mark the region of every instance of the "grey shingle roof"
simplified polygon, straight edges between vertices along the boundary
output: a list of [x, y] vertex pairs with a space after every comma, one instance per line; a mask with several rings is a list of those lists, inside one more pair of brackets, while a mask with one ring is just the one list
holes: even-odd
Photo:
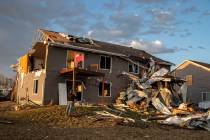
[[105, 51], [114, 53], [118, 53], [123, 54], [132, 58], [135, 58], [139, 60], [149, 60], [150, 56], [151, 57], [156, 61], [158, 62], [162, 62], [165, 64], [169, 65], [173, 65], [173, 63], [163, 60], [152, 55], [146, 52], [145, 51], [130, 47], [114, 44], [91, 39], [92, 43], [84, 43], [80, 41], [73, 39], [71, 38], [82, 39], [81, 37], [77, 37], [72, 35], [67, 35], [72, 39], [68, 39], [60, 34], [59, 32], [50, 31], [41, 29], [42, 32], [50, 38], [51, 38], [51, 42], [53, 40], [54, 42], [66, 44], [77, 46], [81, 47], [88, 48]]

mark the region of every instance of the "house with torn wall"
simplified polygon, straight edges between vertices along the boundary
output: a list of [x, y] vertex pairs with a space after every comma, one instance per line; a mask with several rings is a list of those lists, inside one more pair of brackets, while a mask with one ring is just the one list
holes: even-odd
[[17, 102], [21, 102], [27, 100], [43, 105], [51, 103], [63, 105], [67, 104], [67, 98], [69, 93], [71, 92], [75, 93], [77, 100], [84, 103], [109, 104], [115, 102], [115, 99], [119, 96], [119, 92], [128, 87], [129, 81], [121, 75], [123, 71], [133, 74], [140, 77], [146, 72], [149, 66], [149, 61], [151, 58], [155, 61], [156, 69], [165, 68], [170, 69], [171, 63], [160, 59], [142, 50], [135, 49], [135, 48], [98, 41], [97, 40], [69, 35], [63, 33], [39, 29], [34, 37], [31, 50], [19, 58], [17, 64], [13, 65], [17, 72], [16, 88], [15, 93]]

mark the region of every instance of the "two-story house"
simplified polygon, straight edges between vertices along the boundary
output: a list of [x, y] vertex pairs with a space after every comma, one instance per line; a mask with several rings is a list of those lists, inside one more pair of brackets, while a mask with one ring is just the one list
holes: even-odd
[[51, 103], [58, 104], [66, 104], [67, 100], [67, 94], [71, 92], [75, 93], [78, 101], [92, 103], [98, 103], [106, 104], [114, 102], [120, 91], [127, 87], [129, 82], [125, 77], [120, 75], [124, 71], [132, 73], [136, 75], [141, 76], [148, 67], [149, 59], [152, 58], [155, 60], [157, 68], [165, 67], [169, 70], [172, 63], [159, 59], [144, 51], [129, 47], [108, 43], [86, 38], [69, 35], [62, 33], [39, 29], [35, 37], [31, 50], [23, 56], [19, 58], [18, 62], [17, 79], [17, 99], [20, 103], [23, 100], [30, 100], [39, 104], [47, 104]]

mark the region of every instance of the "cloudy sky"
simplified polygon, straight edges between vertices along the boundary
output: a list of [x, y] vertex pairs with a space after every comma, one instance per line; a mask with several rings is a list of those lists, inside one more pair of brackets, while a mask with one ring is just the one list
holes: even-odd
[[10, 77], [15, 74], [9, 69], [9, 65], [15, 63], [18, 57], [24, 54], [30, 48], [34, 32], [38, 28], [43, 28], [56, 31], [93, 38], [104, 41], [126, 45], [145, 50], [161, 58], [172, 62], [178, 64], [186, 59], [191, 59], [210, 63], [210, 0], [113, 0], [49, 0], [0, 0], [0, 72]]

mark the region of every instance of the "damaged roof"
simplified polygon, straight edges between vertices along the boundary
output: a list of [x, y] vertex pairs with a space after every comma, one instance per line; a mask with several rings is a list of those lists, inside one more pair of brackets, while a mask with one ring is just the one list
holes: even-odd
[[80, 37], [75, 36], [71, 35], [67, 35], [63, 33], [56, 32], [42, 29], [37, 30], [44, 34], [44, 36], [47, 36], [47, 41], [49, 41], [55, 43], [63, 44], [67, 45], [71, 45], [85, 48], [97, 50], [104, 51], [112, 53], [116, 53], [120, 54], [125, 55], [130, 58], [142, 61], [150, 59], [151, 57], [157, 62], [161, 64], [170, 65], [174, 65], [173, 63], [160, 59], [146, 52], [145, 51], [130, 47], [114, 44], [91, 39]]

